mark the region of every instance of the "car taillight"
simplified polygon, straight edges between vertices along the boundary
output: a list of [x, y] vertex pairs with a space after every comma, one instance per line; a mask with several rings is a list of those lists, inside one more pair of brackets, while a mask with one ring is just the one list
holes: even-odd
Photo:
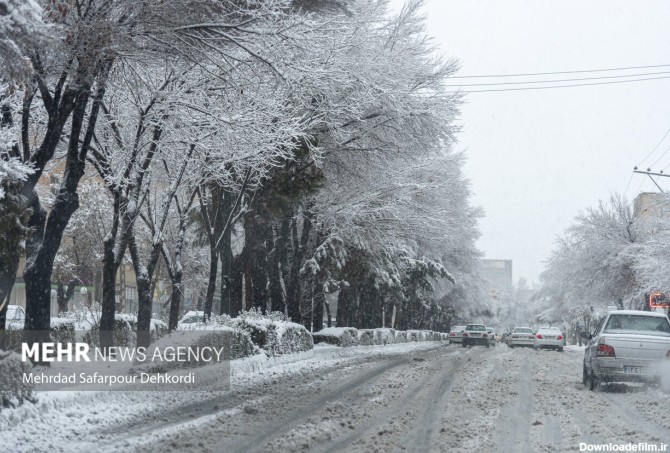
[[536, 338], [538, 339], [542, 339], [542, 335], [541, 334], [537, 334]]
[[468, 335], [468, 334], [464, 332], [463, 331], [462, 336], [467, 337]]
[[448, 335], [451, 336], [455, 336], [455, 333], [452, 332]]
[[559, 340], [563, 340], [563, 336], [561, 335], [560, 335], [556, 338]]
[[605, 344], [598, 344], [596, 351], [596, 356], [601, 357], [616, 357], [615, 354], [614, 348], [612, 346]]

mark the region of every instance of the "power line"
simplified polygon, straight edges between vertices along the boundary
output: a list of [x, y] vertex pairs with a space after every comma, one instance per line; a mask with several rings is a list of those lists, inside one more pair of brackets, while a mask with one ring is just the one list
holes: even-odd
[[663, 71], [659, 72], [643, 73], [636, 74], [618, 75], [608, 76], [588, 77], [567, 79], [522, 81], [506, 82], [474, 83], [470, 84], [450, 85], [445, 85], [448, 87], [462, 87], [485, 86], [508, 85], [522, 85], [527, 84], [550, 83], [555, 83], [579, 81], [593, 80], [614, 79], [655, 75], [666, 74], [670, 74], [670, 71]]
[[638, 165], [640, 166], [655, 152], [668, 135], [670, 132], [670, 128], [669, 128], [661, 139], [651, 151]]
[[531, 76], [545, 75], [564, 74], [574, 74], [594, 72], [601, 72], [616, 71], [631, 70], [655, 68], [670, 67], [670, 64], [662, 64], [660, 65], [656, 65], [638, 66], [617, 68], [584, 70], [568, 71], [541, 72], [537, 73], [525, 73], [509, 74], [487, 75], [475, 75], [453, 76], [450, 78], [489, 78], [508, 77]]
[[577, 87], [612, 84], [626, 83], [665, 79], [670, 78], [670, 76], [661, 76], [659, 77], [653, 77], [627, 80], [609, 81], [577, 84], [557, 85], [552, 85], [540, 87], [530, 87], [508, 88], [489, 89], [477, 90], [456, 90], [450, 92], [452, 93], [473, 93], [496, 92], [513, 91], [536, 90], [548, 89], [563, 88]]
[[669, 150], [670, 152], [670, 147], [669, 147], [653, 162], [650, 166], [650, 167], [654, 167], [668, 152]]

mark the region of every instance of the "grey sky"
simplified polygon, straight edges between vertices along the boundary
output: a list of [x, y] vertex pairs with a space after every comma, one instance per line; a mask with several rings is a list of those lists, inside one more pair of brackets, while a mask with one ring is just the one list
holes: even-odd
[[[483, 207], [487, 214], [480, 224], [483, 235], [478, 244], [488, 258], [513, 259], [515, 280], [521, 276], [535, 282], [558, 234], [571, 224], [575, 215], [615, 192], [623, 193], [631, 179], [632, 167], [640, 163], [670, 128], [670, 78], [643, 82], [556, 89], [468, 94], [462, 110], [463, 129], [457, 149], [467, 150], [466, 172], [472, 182], [475, 203]], [[578, 1], [496, 0], [427, 0], [424, 8], [429, 21], [429, 31], [435, 38], [445, 56], [458, 58], [463, 65], [459, 75], [510, 74], [584, 70], [670, 64], [670, 2], [603, 0]], [[653, 185], [638, 174], [631, 181], [627, 196], [632, 199], [639, 190], [653, 190]], [[649, 166], [670, 147], [670, 136], [643, 165]], [[568, 78], [618, 75], [622, 72], [554, 76]], [[670, 164], [669, 150], [652, 169], [660, 169]], [[669, 67], [623, 72], [633, 74], [670, 71]], [[459, 79], [460, 83], [513, 81], [499, 79], [489, 80]], [[394, 8], [404, 2], [393, 0]]]

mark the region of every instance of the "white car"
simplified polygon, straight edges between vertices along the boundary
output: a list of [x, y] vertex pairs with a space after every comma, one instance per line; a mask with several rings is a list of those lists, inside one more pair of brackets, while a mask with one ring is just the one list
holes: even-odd
[[510, 348], [519, 347], [535, 347], [535, 336], [532, 328], [528, 327], [516, 327], [508, 338], [508, 344]]
[[462, 347], [470, 346], [478, 344], [483, 345], [489, 348], [490, 344], [489, 340], [489, 336], [485, 326], [481, 324], [468, 324], [462, 334]]
[[496, 346], [497, 340], [496, 341], [496, 336], [493, 328], [489, 327], [486, 328], [488, 334], [489, 342], [492, 346]]
[[461, 343], [462, 339], [462, 333], [465, 329], [465, 326], [453, 326], [450, 331], [449, 336], [449, 344], [456, 343]]
[[6, 315], [6, 328], [23, 329], [25, 321], [25, 313], [24, 309], [20, 306], [16, 305], [8, 305]]
[[583, 362], [583, 383], [592, 390], [598, 390], [601, 382], [661, 382], [663, 375], [663, 368], [670, 356], [670, 321], [665, 314], [645, 311], [625, 310], [617, 310], [609, 313], [598, 322], [592, 333], [584, 335], [588, 341]]
[[534, 349], [541, 349], [545, 348], [549, 349], [555, 349], [561, 352], [563, 351], [564, 338], [560, 328], [556, 327], [545, 326], [539, 328], [535, 335], [535, 342]]

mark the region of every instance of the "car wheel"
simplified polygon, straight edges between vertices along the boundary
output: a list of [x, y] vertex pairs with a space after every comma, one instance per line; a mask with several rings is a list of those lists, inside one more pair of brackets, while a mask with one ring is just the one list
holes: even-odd
[[486, 343], [486, 348], [489, 348], [490, 346], [490, 345], [487, 341]]
[[598, 379], [597, 379], [594, 374], [592, 370], [589, 376], [588, 386], [590, 390], [596, 392], [598, 391], [600, 387], [600, 383]]
[[463, 340], [461, 343], [462, 347], [466, 347], [466, 344]]
[[558, 350], [560, 352], [564, 352], [564, 348], [563, 347], [559, 347]]
[[588, 382], [588, 376], [585, 364], [583, 364], [583, 373], [582, 382], [585, 387], [587, 386]]

